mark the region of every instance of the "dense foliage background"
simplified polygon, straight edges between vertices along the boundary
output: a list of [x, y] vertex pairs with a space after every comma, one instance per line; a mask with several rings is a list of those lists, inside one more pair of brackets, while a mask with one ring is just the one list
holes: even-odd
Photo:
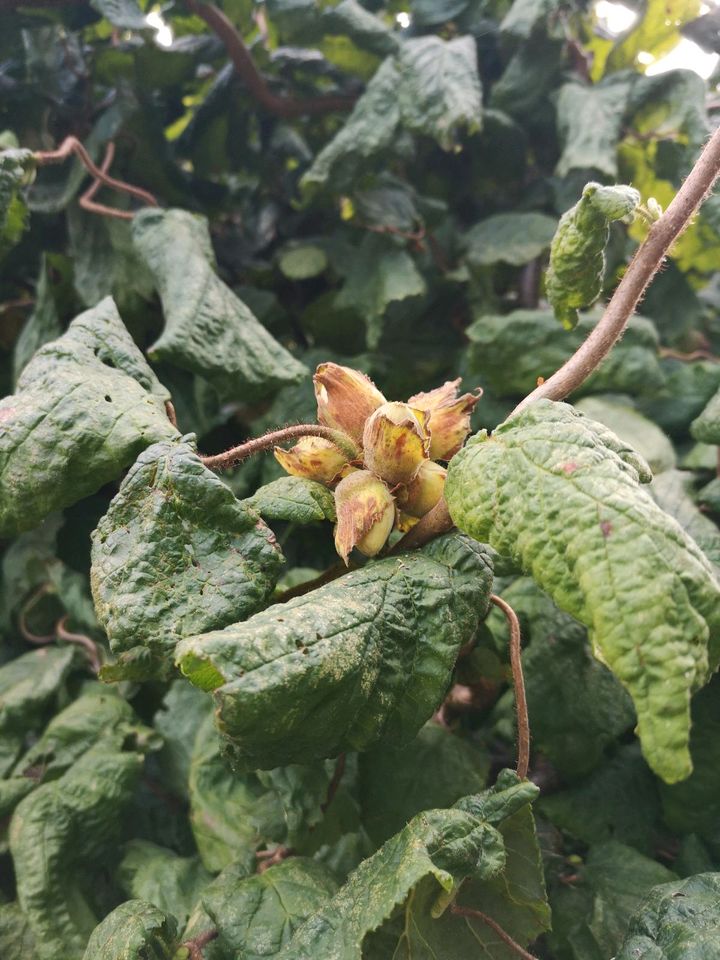
[[[509, 561], [496, 557], [494, 587], [520, 615], [533, 746], [530, 788], [502, 769], [514, 766], [514, 714], [506, 621], [495, 608], [474, 634], [466, 611], [487, 609], [489, 555], [452, 536], [409, 563], [401, 589], [387, 572], [386, 595], [414, 630], [442, 633], [445, 608], [476, 643], [457, 663], [442, 709], [406, 746], [409, 716], [383, 718], [398, 740], [358, 733], [338, 764], [337, 725], [370, 710], [349, 699], [340, 718], [323, 714], [324, 686], [300, 720], [288, 689], [238, 710], [222, 701], [224, 727], [236, 729], [235, 758], [221, 752], [204, 675], [193, 687], [172, 668], [172, 647], [185, 634], [170, 614], [177, 605], [197, 632], [244, 618], [336, 563], [329, 502], [257, 492], [284, 474], [272, 456], [260, 455], [223, 477], [237, 498], [199, 481], [192, 440], [177, 445], [163, 409], [171, 395], [180, 429], [210, 454], [278, 425], [316, 419], [311, 372], [327, 360], [367, 372], [389, 399], [403, 399], [462, 375], [464, 389], [484, 388], [472, 426], [492, 428], [577, 348], [600, 314], [586, 314], [574, 331], [563, 330], [544, 300], [543, 276], [556, 223], [589, 181], [628, 183], [667, 206], [715, 123], [716, 81], [687, 70], [645, 74], [686, 35], [711, 52], [718, 46], [719, 18], [694, 0], [647, 0], [623, 34], [613, 35], [593, 6], [554, 0], [266, 0], [226, 0], [213, 30], [196, 0], [143, 9], [132, 0], [13, 4], [0, 0], [0, 145], [49, 152], [73, 134], [99, 165], [112, 141], [111, 174], [154, 194], [159, 206], [127, 221], [87, 211], [77, 201], [91, 182], [76, 156], [25, 176], [29, 154], [0, 154], [0, 395], [12, 394], [0, 414], [32, 401], [54, 425], [19, 457], [0, 416], [0, 556], [0, 956], [15, 960], [76, 960], [84, 955], [93, 958], [461, 958], [518, 956], [490, 924], [450, 913], [432, 920], [439, 895], [470, 874], [459, 902], [486, 913], [516, 941], [547, 960], [675, 960], [720, 954], [720, 701], [716, 679], [693, 697], [690, 778], [669, 785], [651, 771], [636, 739], [634, 703], [612, 673], [592, 654], [586, 630]], [[710, 198], [675, 248], [617, 349], [571, 401], [642, 454], [654, 472], [651, 494], [718, 565], [720, 391], [720, 198]], [[196, 584], [178, 577], [172, 600], [159, 605], [147, 573], [193, 523], [202, 527], [206, 557], [239, 551], [245, 564], [231, 590], [246, 616], [197, 626]], [[603, 288], [611, 291], [648, 228], [642, 218], [612, 225]], [[132, 530], [130, 549], [96, 574], [96, 609], [90, 594], [90, 534], [99, 525], [100, 542]], [[424, 611], [403, 609], [403, 589], [417, 599], [440, 568], [456, 578]], [[360, 620], [379, 615], [371, 566], [353, 574]], [[126, 469], [155, 441], [168, 444], [166, 474], [142, 457], [105, 520]], [[82, 421], [104, 383], [118, 420]], [[102, 187], [95, 200], [128, 211], [143, 204]], [[31, 357], [89, 307], [94, 311], [28, 367]], [[324, 615], [329, 595], [301, 615], [309, 637]], [[172, 498], [184, 505], [175, 526], [152, 527]], [[119, 594], [112, 577], [143, 560], [142, 573]], [[276, 607], [257, 634], [258, 651], [278, 633]], [[190, 650], [182, 669], [200, 674]]]

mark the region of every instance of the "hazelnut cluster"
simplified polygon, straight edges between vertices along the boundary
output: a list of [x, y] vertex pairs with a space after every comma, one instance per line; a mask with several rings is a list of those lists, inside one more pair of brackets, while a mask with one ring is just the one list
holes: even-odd
[[313, 379], [320, 424], [341, 432], [358, 446], [361, 456], [351, 460], [332, 440], [310, 436], [301, 438], [291, 449], [274, 448], [275, 457], [287, 473], [319, 481], [334, 490], [336, 510], [335, 546], [346, 564], [354, 547], [366, 556], [375, 556], [384, 546], [393, 529], [408, 530], [441, 499], [447, 470], [437, 461], [447, 461], [461, 448], [470, 430], [470, 416], [482, 390], [458, 396], [459, 378], [429, 392], [417, 394], [405, 402], [389, 402], [364, 373], [332, 363], [319, 364]]

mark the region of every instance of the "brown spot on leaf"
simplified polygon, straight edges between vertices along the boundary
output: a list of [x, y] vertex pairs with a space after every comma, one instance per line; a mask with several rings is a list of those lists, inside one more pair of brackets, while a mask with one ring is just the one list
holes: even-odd
[[0, 421], [12, 419], [17, 409], [13, 407], [7, 407], [0, 409]]
[[571, 475], [573, 473], [579, 468], [579, 464], [574, 461], [569, 461], [560, 465], [560, 469], [567, 475]]
[[611, 521], [605, 520], [600, 522], [600, 528], [604, 537], [607, 539], [610, 535], [612, 531], [613, 527]]

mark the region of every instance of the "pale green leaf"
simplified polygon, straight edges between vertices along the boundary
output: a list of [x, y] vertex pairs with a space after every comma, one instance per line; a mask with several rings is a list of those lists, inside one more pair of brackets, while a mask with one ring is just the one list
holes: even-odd
[[649, 479], [646, 465], [604, 426], [588, 420], [565, 405], [543, 399], [498, 427], [491, 438], [482, 431], [450, 463], [445, 493], [451, 514], [459, 528], [517, 561], [560, 606], [587, 626], [594, 653], [611, 668], [632, 696], [638, 718], [638, 733], [651, 768], [669, 783], [685, 778], [692, 769], [688, 747], [691, 692], [704, 684], [717, 662], [720, 624], [720, 587], [709, 562], [677, 523], [662, 511], [637, 481]]
[[621, 135], [623, 119], [632, 87], [633, 75], [621, 74], [612, 76], [598, 84], [586, 85], [577, 82], [567, 83], [560, 88], [557, 101], [558, 128], [563, 150], [556, 168], [557, 175], [565, 177], [573, 170], [595, 170], [612, 181], [618, 175], [617, 145]]
[[467, 260], [473, 267], [481, 267], [503, 262], [515, 266], [520, 266], [540, 256], [550, 245], [557, 226], [557, 220], [543, 213], [531, 212], [512, 212], [495, 215], [481, 221], [467, 232], [464, 239]]
[[285, 476], [261, 487], [244, 502], [265, 520], [270, 521], [279, 520], [302, 524], [326, 520], [335, 522], [335, 506], [333, 492], [320, 483], [301, 477]]
[[[575, 404], [575, 408], [588, 417], [603, 424], [615, 433], [621, 440], [640, 454], [646, 462], [655, 476], [665, 471], [672, 472], [676, 464], [676, 455], [670, 439], [658, 426], [621, 399], [601, 395], [584, 398]], [[663, 502], [659, 501], [661, 506], [674, 516], [674, 512], [667, 507]]]
[[116, 879], [123, 892], [128, 898], [146, 901], [175, 918], [180, 926], [184, 926], [201, 893], [211, 881], [212, 876], [203, 866], [197, 856], [183, 858], [173, 851], [146, 840], [134, 839], [125, 845], [123, 857], [116, 871]]
[[156, 906], [140, 899], [134, 899], [123, 903], [108, 914], [92, 933], [83, 956], [83, 960], [173, 960], [176, 954], [177, 940], [177, 925], [174, 919]]

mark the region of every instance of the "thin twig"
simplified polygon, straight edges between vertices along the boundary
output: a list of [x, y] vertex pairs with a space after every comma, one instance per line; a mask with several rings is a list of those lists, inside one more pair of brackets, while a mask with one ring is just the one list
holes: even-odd
[[40, 635], [34, 633], [28, 628], [26, 619], [27, 615], [36, 605], [42, 597], [51, 591], [51, 585], [48, 583], [43, 583], [31, 596], [21, 609], [18, 616], [18, 627], [22, 636], [26, 641], [35, 645], [45, 645], [52, 642], [56, 639], [56, 634]]
[[220, 931], [216, 930], [213, 930], [205, 932], [190, 940], [185, 941], [180, 945], [188, 949], [188, 960], [204, 960], [203, 948], [209, 943], [218, 937]]
[[[74, 153], [79, 158], [82, 164], [95, 180], [121, 193], [125, 193], [138, 199], [146, 206], [159, 206], [156, 198], [149, 192], [126, 182], [112, 177], [103, 169], [95, 164], [79, 139], [71, 135], [67, 137], [55, 151], [38, 151], [34, 154], [37, 164], [41, 166], [63, 162]], [[118, 215], [112, 207], [105, 210], [113, 210], [112, 216]], [[93, 192], [90, 197], [92, 203]], [[103, 166], [107, 159], [107, 154]]]
[[[110, 207], [104, 204], [97, 203], [93, 198], [103, 184], [100, 179], [95, 179], [84, 193], [79, 197], [79, 206], [89, 212], [105, 216], [114, 217], [118, 219], [131, 220], [134, 215], [131, 211]], [[113, 141], [107, 143], [105, 156], [99, 169], [106, 174], [114, 158], [115, 148]]]
[[295, 855], [293, 848], [280, 845], [273, 850], [264, 849], [256, 851], [257, 869], [257, 873], [262, 873], [286, 859]]
[[504, 600], [498, 596], [493, 594], [490, 599], [492, 604], [498, 607], [506, 617], [510, 631], [509, 649], [514, 688], [517, 719], [518, 745], [517, 774], [522, 779], [526, 779], [529, 765], [530, 732], [528, 712], [521, 657], [521, 634], [519, 620], [513, 608]]
[[95, 674], [98, 674], [102, 665], [102, 661], [97, 644], [87, 635], [74, 632], [67, 629], [67, 622], [68, 618], [67, 615], [59, 620], [56, 625], [56, 633], [57, 639], [80, 646], [85, 652], [91, 668]]
[[720, 127], [712, 136], [687, 178], [665, 212], [651, 227], [647, 237], [634, 256], [597, 325], [571, 358], [554, 374], [529, 394], [514, 410], [514, 414], [543, 398], [558, 400], [565, 398], [582, 384], [597, 368], [623, 333], [631, 316], [649, 284], [660, 268], [671, 247], [690, 222], [696, 210], [710, 192], [720, 172]]
[[720, 363], [720, 358], [709, 350], [705, 349], [697, 349], [691, 352], [684, 352], [665, 347], [661, 347], [657, 353], [661, 358], [676, 359], [685, 362], [692, 362], [700, 360], [707, 360], [714, 363]]
[[351, 109], [355, 102], [355, 98], [346, 96], [325, 96], [309, 98], [295, 98], [279, 96], [272, 92], [258, 69], [246, 45], [232, 23], [220, 9], [210, 3], [197, 2], [197, 0], [186, 0], [186, 5], [189, 10], [204, 20], [222, 43], [236, 71], [252, 96], [259, 104], [271, 113], [287, 119], [305, 115], [316, 115], [336, 111], [345, 111]]
[[518, 943], [493, 919], [481, 911], [474, 909], [460, 906], [453, 903], [450, 907], [450, 912], [455, 915], [467, 918], [480, 920], [492, 929], [500, 939], [524, 960], [538, 960], [538, 958], [527, 951]]
[[283, 603], [296, 597], [304, 595], [326, 584], [331, 582], [356, 568], [355, 564], [351, 562], [346, 566], [342, 561], [330, 567], [316, 577], [302, 583], [283, 592], [280, 596], [275, 599], [274, 603]]
[[320, 437], [331, 442], [351, 461], [361, 456], [360, 448], [346, 435], [335, 429], [319, 424], [299, 424], [282, 428], [250, 440], [221, 454], [200, 457], [206, 467], [217, 470], [227, 469], [259, 452], [269, 449], [282, 442], [307, 436]]
[[345, 770], [346, 762], [346, 754], [342, 753], [337, 756], [334, 772], [331, 780], [329, 784], [325, 800], [321, 805], [321, 810], [324, 815], [326, 813], [336, 794], [342, 779]]

